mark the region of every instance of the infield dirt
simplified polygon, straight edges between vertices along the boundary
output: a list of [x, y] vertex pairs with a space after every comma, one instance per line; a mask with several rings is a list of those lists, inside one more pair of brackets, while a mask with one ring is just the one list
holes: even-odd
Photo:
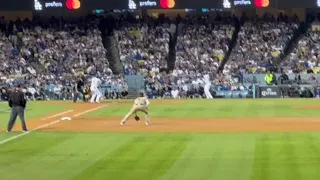
[[[30, 121], [28, 121], [28, 128], [31, 130], [49, 123], [59, 120], [63, 116], [72, 117], [72, 121], [62, 121], [50, 125], [50, 126], [36, 130], [39, 131], [64, 132], [293, 132], [316, 131], [320, 131], [320, 119], [316, 118], [244, 118], [223, 118], [197, 119], [187, 118], [181, 119], [174, 118], [168, 119], [151, 117], [151, 123], [148, 127], [144, 123], [144, 118], [143, 116], [139, 122], [135, 122], [134, 118], [130, 119], [125, 126], [120, 126], [120, 120], [124, 117], [84, 117], [85, 113], [81, 116], [73, 117], [78, 114], [105, 105], [112, 106], [112, 103], [102, 104], [92, 104], [80, 102], [76, 104], [70, 104], [70, 108], [73, 112], [45, 120], [43, 120], [44, 117]], [[18, 122], [14, 130], [20, 130], [20, 123]], [[303, 107], [303, 109], [308, 108], [316, 108], [314, 107]]]

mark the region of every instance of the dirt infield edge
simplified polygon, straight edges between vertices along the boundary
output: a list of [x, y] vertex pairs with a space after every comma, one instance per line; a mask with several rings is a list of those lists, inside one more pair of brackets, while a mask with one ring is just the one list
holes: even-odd
[[[100, 104], [93, 104], [83, 103], [71, 104], [70, 102], [70, 107], [74, 111], [66, 115], [62, 115], [72, 117], [72, 121], [61, 121], [44, 128], [39, 129], [36, 131], [63, 132], [299, 132], [310, 131], [315, 132], [320, 131], [320, 120], [316, 118], [239, 118], [231, 119], [221, 118], [199, 119], [187, 118], [189, 119], [174, 119], [152, 118], [150, 126], [145, 126], [143, 118], [138, 123], [132, 119], [124, 126], [120, 126], [120, 121], [122, 117], [87, 117], [83, 116], [88, 109], [94, 109], [102, 105]], [[42, 118], [33, 120], [28, 122], [29, 129], [33, 129], [47, 123], [61, 119], [62, 116], [60, 116], [43, 121]], [[107, 103], [106, 106], [112, 106], [112, 103]], [[19, 130], [19, 125], [13, 130]], [[77, 114], [82, 114], [76, 117], [72, 116], [78, 115]]]

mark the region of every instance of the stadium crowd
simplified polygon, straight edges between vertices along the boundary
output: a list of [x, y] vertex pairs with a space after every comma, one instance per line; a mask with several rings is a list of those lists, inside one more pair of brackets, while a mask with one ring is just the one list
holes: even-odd
[[282, 67], [288, 71], [290, 73], [294, 72], [297, 73], [308, 71], [315, 73], [319, 73], [320, 69], [320, 33], [309, 30], [305, 36], [299, 41], [297, 47], [295, 47], [291, 54], [289, 56], [287, 60], [282, 63]]
[[208, 74], [212, 79], [216, 76], [218, 68], [226, 53], [229, 49], [230, 42], [235, 28], [231, 25], [219, 24], [212, 24], [206, 25], [190, 23], [185, 23], [178, 26], [183, 30], [179, 34], [177, 40], [175, 69], [171, 72], [166, 73], [164, 72], [161, 73], [152, 71], [148, 79], [148, 83], [147, 91], [153, 96], [161, 97], [165, 96], [166, 97], [170, 96], [177, 97], [200, 97], [203, 93], [203, 86], [204, 84], [203, 75]]
[[[123, 75], [141, 75], [145, 77], [146, 91], [150, 97], [172, 97], [176, 98], [191, 97], [200, 97], [204, 95], [206, 84], [212, 96], [221, 90], [242, 91], [251, 89], [250, 84], [243, 84], [243, 73], [264, 73], [274, 64], [278, 62], [287, 44], [291, 39], [298, 28], [298, 24], [294, 21], [282, 17], [277, 19], [260, 19], [245, 22], [240, 28], [235, 45], [231, 43], [236, 28], [232, 23], [210, 22], [205, 18], [198, 20], [182, 21], [178, 24], [175, 68], [171, 71], [166, 71], [170, 37], [170, 23], [154, 21], [150, 18], [146, 21], [140, 20], [134, 23], [123, 20], [119, 21], [114, 35], [118, 41], [118, 46], [120, 59], [124, 66], [123, 74], [114, 76], [108, 62], [105, 49], [97, 22], [93, 19], [75, 23], [51, 21], [50, 23], [44, 23], [25, 21], [20, 20], [10, 25], [10, 31], [0, 33], [0, 61], [4, 64], [0, 68], [1, 83], [11, 86], [16, 83], [23, 83], [33, 99], [35, 94], [43, 100], [45, 94], [52, 93], [57, 97], [64, 99], [71, 99], [72, 93], [71, 87], [77, 76], [82, 75], [90, 76], [95, 75], [101, 77], [106, 88], [106, 98], [119, 98], [128, 88]], [[283, 62], [282, 69], [288, 73], [299, 71], [304, 68], [318, 68], [319, 33], [310, 31], [299, 43], [298, 47], [293, 50], [288, 61]], [[222, 72], [218, 70], [230, 50], [232, 51]]]
[[124, 71], [126, 75], [145, 74], [149, 71], [154, 72], [159, 72], [159, 69], [168, 67], [167, 66], [166, 58], [169, 51], [168, 45], [169, 39], [168, 29], [163, 25], [148, 24], [141, 22], [143, 23], [132, 24], [128, 24], [121, 26], [119, 30], [116, 31], [116, 36], [118, 40], [120, 55], [120, 59], [124, 66]]
[[4, 66], [1, 66], [1, 85], [12, 86], [16, 84], [23, 84], [26, 90], [35, 96], [40, 99], [45, 99], [43, 95], [52, 93], [54, 98], [65, 99], [72, 99], [72, 84], [76, 81], [78, 76], [86, 76], [97, 75], [103, 79], [104, 84], [107, 88], [105, 98], [114, 98], [113, 94], [121, 94], [122, 91], [126, 91], [127, 87], [123, 76], [114, 76], [109, 66], [106, 56], [106, 51], [102, 43], [100, 32], [95, 22], [87, 21], [83, 24], [75, 23], [63, 23], [62, 26], [56, 21], [52, 21], [48, 24], [36, 23], [26, 20], [14, 26], [13, 31], [7, 36], [3, 33], [0, 34], [0, 46], [1, 50], [0, 59]]
[[239, 32], [236, 46], [234, 47], [227, 64], [226, 63], [225, 70], [227, 72], [232, 71], [239, 68], [243, 71], [249, 73], [265, 73], [271, 68], [272, 64], [276, 64], [279, 60], [282, 53], [287, 44], [291, 39], [298, 28], [298, 24], [291, 21], [279, 18], [278, 20], [267, 21], [262, 19], [258, 19], [252, 22], [246, 22], [241, 28], [240, 32]]

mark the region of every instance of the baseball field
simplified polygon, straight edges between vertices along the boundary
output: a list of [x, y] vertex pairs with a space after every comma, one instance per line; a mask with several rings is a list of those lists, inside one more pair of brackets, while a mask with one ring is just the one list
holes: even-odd
[[[77, 103], [63, 101], [29, 102], [26, 112], [27, 123], [30, 133], [21, 133], [19, 118], [13, 132], [6, 133], [5, 129], [9, 116], [10, 110], [6, 103], [0, 103], [0, 180], [66, 180], [75, 179], [92, 180], [96, 179], [113, 180], [241, 180], [320, 180], [320, 100], [314, 99], [269, 99], [267, 100], [152, 100], [150, 107], [151, 123], [148, 127], [144, 123], [144, 115], [139, 113], [141, 120], [137, 123], [132, 117], [125, 126], [120, 126], [119, 122], [131, 107], [132, 101], [110, 101], [99, 104]], [[61, 117], [71, 117], [72, 121], [61, 121]]]

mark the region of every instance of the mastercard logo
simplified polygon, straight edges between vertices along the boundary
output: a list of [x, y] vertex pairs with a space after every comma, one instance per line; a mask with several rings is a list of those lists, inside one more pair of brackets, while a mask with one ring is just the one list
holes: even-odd
[[269, 0], [254, 0], [255, 6], [259, 8], [268, 7], [270, 3]]
[[174, 7], [175, 5], [175, 0], [160, 0], [160, 6], [165, 9], [168, 9], [169, 7], [169, 9]]
[[78, 0], [67, 0], [65, 4], [66, 4], [67, 9], [71, 10], [75, 10], [80, 8], [81, 6], [81, 2]]

